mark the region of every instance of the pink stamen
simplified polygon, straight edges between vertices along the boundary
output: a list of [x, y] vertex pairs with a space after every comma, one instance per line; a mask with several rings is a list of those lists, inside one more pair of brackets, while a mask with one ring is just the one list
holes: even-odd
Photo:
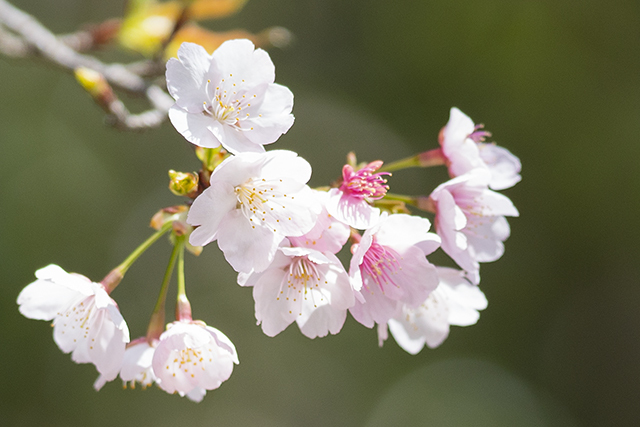
[[481, 130], [485, 128], [483, 124], [479, 124], [474, 127], [474, 132], [469, 135], [468, 138], [472, 139], [475, 143], [484, 142], [486, 138], [491, 137], [492, 135], [489, 131]]
[[[399, 288], [399, 286], [395, 283], [394, 276], [399, 268], [399, 264], [396, 258], [396, 253], [392, 249], [379, 245], [374, 240], [364, 256], [360, 269], [363, 276], [368, 275], [380, 288], [384, 293], [384, 286], [389, 284]], [[365, 287], [367, 287], [365, 282]]]
[[349, 165], [343, 166], [343, 182], [339, 189], [353, 197], [362, 199], [367, 198], [373, 200], [377, 200], [384, 197], [389, 188], [387, 181], [383, 176], [392, 174], [387, 172], [373, 173], [381, 167], [383, 163], [382, 161], [373, 161], [358, 171], [354, 171], [353, 167]]

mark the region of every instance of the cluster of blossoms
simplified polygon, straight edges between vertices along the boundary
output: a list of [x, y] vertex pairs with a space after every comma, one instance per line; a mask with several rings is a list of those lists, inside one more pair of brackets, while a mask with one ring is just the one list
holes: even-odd
[[[168, 116], [178, 132], [194, 145], [203, 169], [197, 174], [170, 172], [172, 192], [190, 198], [187, 204], [162, 210], [151, 223], [158, 231], [99, 284], [51, 265], [36, 272], [37, 280], [25, 288], [18, 298], [21, 313], [32, 319], [53, 320], [55, 343], [77, 363], [93, 363], [100, 374], [94, 387], [98, 388], [119, 375], [125, 384], [158, 385], [161, 389], [197, 400], [229, 378], [238, 359], [233, 343], [220, 331], [192, 318], [185, 290], [183, 256], [186, 249], [196, 254], [214, 240], [237, 275], [237, 284], [254, 288], [255, 316], [265, 335], [276, 336], [295, 321], [303, 335], [312, 338], [339, 333], [349, 312], [356, 321], [369, 328], [376, 326], [380, 345], [387, 339], [389, 330], [399, 345], [413, 355], [425, 347], [438, 347], [449, 334], [450, 325], [473, 325], [488, 302], [478, 287], [480, 264], [500, 259], [510, 230], [505, 217], [519, 214], [509, 199], [493, 190], [507, 189], [520, 181], [520, 161], [507, 150], [483, 141], [491, 135], [456, 108], [451, 109], [450, 119], [439, 135], [440, 147], [385, 166], [381, 160], [359, 165], [351, 154], [340, 179], [329, 188], [311, 189], [307, 184], [311, 176], [311, 165], [292, 151], [278, 150], [264, 151], [293, 125], [293, 95], [289, 89], [275, 83], [274, 67], [267, 53], [246, 40], [229, 40], [210, 55], [197, 44], [183, 43], [176, 58], [168, 60], [166, 78], [168, 90], [176, 101]], [[130, 341], [128, 328], [110, 295], [134, 260], [164, 233], [171, 231], [174, 248], [146, 336]], [[392, 172], [410, 167], [447, 166], [451, 179], [435, 188], [428, 196], [409, 196], [389, 193], [388, 178]], [[164, 327], [166, 290], [175, 264], [178, 268], [178, 296], [175, 321]], [[426, 257], [440, 247], [460, 268], [435, 267]], [[345, 247], [352, 253], [347, 271], [337, 255]], [[435, 233], [430, 220], [418, 214], [432, 214]]]

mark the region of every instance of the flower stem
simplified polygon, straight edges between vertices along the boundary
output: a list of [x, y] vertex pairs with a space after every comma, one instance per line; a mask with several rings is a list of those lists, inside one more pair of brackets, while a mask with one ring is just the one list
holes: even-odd
[[176, 310], [176, 320], [181, 321], [192, 321], [191, 307], [186, 295], [185, 285], [184, 262], [184, 242], [185, 236], [176, 236], [176, 245], [181, 244], [181, 249], [178, 256], [178, 262], [177, 282], [178, 284]]
[[410, 157], [386, 164], [381, 169], [388, 172], [414, 167], [426, 167], [437, 166], [446, 164], [446, 158], [445, 158], [441, 148], [437, 148], [419, 154], [414, 156]]
[[416, 198], [411, 196], [403, 195], [392, 193], [386, 193], [384, 199], [404, 202], [405, 203], [414, 206], [416, 205]]
[[133, 263], [154, 243], [164, 234], [169, 231], [172, 227], [173, 222], [169, 221], [167, 223], [163, 224], [161, 228], [152, 235], [146, 240], [127, 257], [116, 269], [120, 270], [122, 272], [123, 276]]
[[419, 167], [420, 165], [418, 159], [418, 155], [403, 159], [393, 162], [385, 164], [381, 169], [387, 172], [391, 172], [403, 169], [414, 167]]
[[184, 245], [184, 238], [176, 239], [176, 243], [173, 248], [169, 262], [162, 283], [159, 295], [152, 313], [147, 332], [146, 339], [150, 344], [154, 339], [158, 339], [164, 330], [165, 318], [165, 307], [167, 291], [176, 261], [181, 253], [183, 253]]
[[117, 287], [127, 271], [136, 260], [154, 243], [164, 234], [172, 228], [172, 222], [168, 220], [163, 226], [140, 245], [119, 265], [110, 272], [101, 282], [107, 292], [110, 293]]

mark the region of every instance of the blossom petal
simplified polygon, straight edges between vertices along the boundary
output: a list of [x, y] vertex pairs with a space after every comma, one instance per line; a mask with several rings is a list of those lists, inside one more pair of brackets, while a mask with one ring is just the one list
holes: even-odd
[[224, 220], [224, 226], [217, 231], [217, 238], [219, 247], [224, 252], [225, 258], [237, 272], [247, 272], [253, 270], [258, 272], [267, 268], [273, 259], [279, 244], [285, 237], [263, 226], [253, 226], [240, 211], [235, 210], [228, 213]]

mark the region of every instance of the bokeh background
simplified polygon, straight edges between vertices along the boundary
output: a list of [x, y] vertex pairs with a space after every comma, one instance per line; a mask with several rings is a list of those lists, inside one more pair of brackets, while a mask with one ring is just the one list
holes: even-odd
[[[156, 389], [122, 391], [118, 379], [97, 393], [91, 387], [97, 373], [92, 365], [76, 365], [53, 344], [49, 325], [21, 317], [14, 300], [36, 270], [52, 262], [99, 280], [149, 234], [148, 220], [158, 208], [180, 202], [166, 189], [168, 169], [191, 171], [199, 167], [190, 147], [169, 124], [145, 133], [123, 133], [105, 126], [102, 112], [67, 73], [41, 61], [0, 58], [0, 335], [0, 422], [4, 425], [36, 426], [57, 425], [374, 426], [634, 426], [640, 418], [640, 243], [640, 177], [640, 2], [629, 0], [478, 0], [251, 0], [238, 15], [206, 24], [211, 29], [286, 27], [295, 34], [295, 43], [286, 50], [271, 49], [278, 81], [294, 91], [296, 124], [274, 147], [296, 150], [315, 167], [311, 185], [323, 185], [338, 176], [347, 151], [354, 148], [360, 160], [394, 160], [436, 146], [438, 133], [455, 105], [493, 132], [495, 140], [522, 158], [524, 181], [506, 192], [522, 213], [510, 222], [513, 231], [502, 260], [483, 265], [481, 286], [490, 303], [475, 327], [454, 328], [443, 346], [411, 357], [391, 340], [378, 349], [376, 334], [349, 318], [340, 334], [311, 341], [293, 326], [274, 338], [267, 338], [255, 324], [251, 291], [235, 285], [235, 275], [213, 244], [198, 258], [187, 258], [187, 288], [196, 316], [224, 331], [237, 346], [241, 362], [229, 380], [198, 405]], [[145, 254], [114, 293], [134, 337], [143, 335], [171, 249], [165, 241]], [[122, 14], [123, 1], [75, 0], [17, 1], [13, 1], [57, 33], [72, 32], [86, 22], [97, 22]], [[443, 170], [414, 170], [393, 174], [392, 191], [426, 195], [446, 177]], [[104, 58], [134, 61], [135, 55], [106, 53]]]

